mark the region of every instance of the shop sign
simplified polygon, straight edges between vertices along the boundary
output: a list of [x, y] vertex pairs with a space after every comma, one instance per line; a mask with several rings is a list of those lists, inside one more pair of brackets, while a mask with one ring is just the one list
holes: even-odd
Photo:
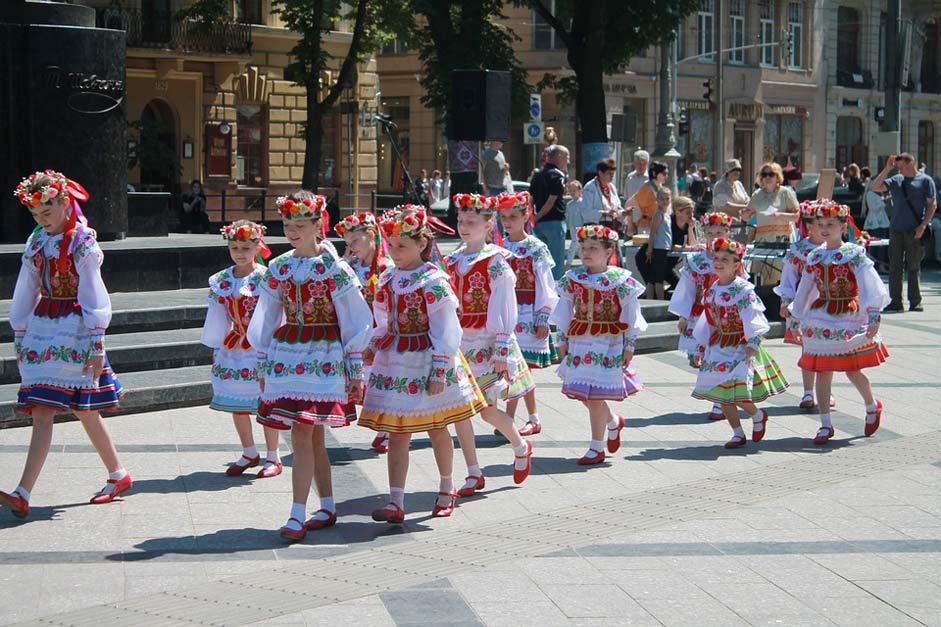
[[742, 121], [751, 121], [760, 119], [762, 116], [762, 103], [730, 103], [729, 108], [729, 117]]
[[211, 124], [206, 126], [207, 166], [207, 176], [214, 177], [231, 177], [231, 142], [232, 138], [231, 127], [227, 124], [215, 125]]

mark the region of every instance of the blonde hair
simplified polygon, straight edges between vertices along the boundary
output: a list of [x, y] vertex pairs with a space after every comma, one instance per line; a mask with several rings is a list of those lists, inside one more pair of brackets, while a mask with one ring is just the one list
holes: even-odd
[[695, 202], [691, 199], [687, 197], [683, 196], [679, 196], [673, 199], [673, 209], [674, 213], [678, 211], [683, 211], [688, 210], [691, 212], [695, 209]]
[[582, 183], [577, 180], [572, 180], [567, 183], [566, 187], [569, 192], [576, 190], [582, 190], [583, 188]]
[[766, 162], [760, 167], [756, 182], [760, 185], [762, 181], [761, 172], [769, 169], [774, 172], [776, 180], [779, 185], [784, 183], [784, 177], [782, 168], [777, 162]]

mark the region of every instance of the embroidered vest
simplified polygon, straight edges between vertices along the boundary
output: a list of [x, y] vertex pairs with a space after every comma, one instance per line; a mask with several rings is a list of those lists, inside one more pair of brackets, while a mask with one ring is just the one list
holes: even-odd
[[227, 296], [219, 298], [219, 302], [225, 306], [233, 327], [224, 340], [224, 346], [231, 351], [238, 347], [244, 350], [249, 350], [251, 346], [246, 336], [248, 326], [258, 301], [258, 297], [241, 295], [236, 292]]
[[430, 324], [424, 292], [421, 288], [399, 294], [395, 294], [388, 283], [378, 290], [376, 297], [377, 302], [388, 303], [389, 314], [386, 334], [377, 343], [378, 348], [387, 349], [394, 346], [396, 352], [406, 352], [426, 350], [432, 346], [429, 334]]
[[836, 315], [859, 312], [858, 291], [858, 286], [855, 274], [849, 263], [824, 265], [819, 263], [811, 266], [809, 271], [813, 276], [820, 295], [811, 305], [812, 310], [826, 308], [827, 314]]
[[340, 329], [335, 307], [332, 298], [332, 293], [336, 288], [336, 282], [333, 278], [323, 279], [310, 279], [298, 284], [291, 277], [280, 281], [281, 296], [285, 313], [286, 323], [275, 331], [274, 338], [290, 343], [305, 343], [313, 341], [340, 341]]
[[56, 259], [48, 259], [44, 256], [43, 251], [39, 251], [32, 258], [40, 277], [40, 300], [34, 310], [34, 315], [41, 317], [52, 318], [64, 317], [73, 313], [81, 315], [82, 311], [77, 299], [79, 279], [73, 254], [69, 254], [65, 273], [59, 274], [59, 266]]
[[569, 328], [568, 335], [572, 337], [604, 335], [617, 335], [630, 329], [628, 324], [620, 322], [621, 308], [616, 289], [601, 290], [586, 286], [578, 282], [573, 282], [572, 287], [575, 306], [574, 316]]
[[488, 306], [491, 295], [491, 289], [488, 268], [490, 261], [490, 256], [473, 263], [466, 274], [462, 275], [458, 269], [458, 261], [456, 260], [449, 264], [449, 272], [451, 285], [460, 302], [459, 319], [462, 328], [471, 329], [482, 329], [486, 327]]
[[709, 344], [724, 347], [731, 347], [748, 343], [744, 334], [744, 326], [737, 305], [720, 306], [710, 302], [705, 304], [704, 311], [707, 320], [714, 329], [709, 339]]
[[517, 277], [515, 289], [518, 304], [524, 304], [531, 305], [535, 303], [536, 289], [536, 278], [534, 270], [533, 256], [520, 257], [514, 256], [509, 260], [509, 264]]

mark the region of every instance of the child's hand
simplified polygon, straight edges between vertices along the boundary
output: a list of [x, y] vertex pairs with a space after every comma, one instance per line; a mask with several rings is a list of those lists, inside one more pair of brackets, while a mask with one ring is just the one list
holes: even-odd
[[362, 357], [364, 364], [368, 366], [372, 366], [375, 355], [375, 350], [370, 346], [363, 351]]
[[540, 340], [544, 340], [548, 338], [549, 334], [549, 326], [537, 326], [535, 333], [536, 338]]
[[681, 335], [685, 335], [688, 327], [688, 320], [681, 318], [678, 322], [678, 330]]
[[433, 396], [437, 395], [441, 393], [445, 390], [445, 383], [441, 381], [429, 381], [427, 388], [427, 392], [429, 396]]
[[630, 364], [634, 354], [634, 350], [624, 350], [622, 357], [622, 367], [627, 368]]
[[697, 369], [701, 367], [702, 363], [702, 356], [698, 354], [697, 354], [692, 357], [692, 358], [691, 362], [693, 367]]
[[258, 381], [260, 389], [260, 390], [263, 394], [265, 390], [265, 378], [259, 376]]
[[750, 346], [746, 348], [746, 359], [752, 359], [757, 356], [758, 352], [757, 348]]
[[782, 304], [780, 307], [780, 316], [785, 319], [789, 318], [790, 316], [790, 312], [788, 309], [787, 305]]
[[867, 339], [873, 339], [878, 332], [881, 324], [877, 323], [875, 324], [869, 324], [866, 334]]
[[93, 381], [97, 382], [100, 376], [104, 366], [105, 359], [103, 355], [92, 355], [85, 361], [83, 369], [83, 375], [91, 372]]
[[564, 361], [567, 355], [567, 344], [562, 344], [557, 347], [559, 359], [560, 361]]
[[350, 380], [347, 386], [348, 399], [353, 402], [361, 400], [363, 395], [363, 381], [359, 380]]
[[494, 359], [493, 362], [494, 372], [500, 375], [505, 374], [508, 370], [508, 365], [506, 359]]

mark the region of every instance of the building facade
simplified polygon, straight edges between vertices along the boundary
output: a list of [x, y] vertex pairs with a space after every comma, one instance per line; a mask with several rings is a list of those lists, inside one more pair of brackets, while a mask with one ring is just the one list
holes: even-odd
[[[823, 54], [827, 60], [824, 85], [827, 96], [826, 165], [841, 168], [851, 163], [879, 169], [887, 155], [875, 153], [871, 148], [880, 130], [877, 115], [885, 103], [887, 9], [884, 0], [840, 0], [826, 2], [822, 11], [825, 31], [837, 35], [824, 38]], [[900, 148], [911, 153], [926, 166], [928, 173], [937, 176], [941, 165], [941, 148], [934, 135], [941, 126], [941, 9], [938, 3], [924, 0], [902, 2], [901, 29], [902, 82]]]
[[[271, 10], [271, 0], [233, 0], [233, 21], [204, 24], [192, 19], [179, 20], [176, 13], [192, 0], [90, 0], [98, 13], [98, 26], [127, 31], [127, 110], [131, 159], [128, 180], [139, 191], [179, 191], [187, 189], [191, 180], [201, 180], [208, 196], [211, 217], [221, 219], [222, 197], [226, 204], [226, 218], [273, 216], [275, 197], [299, 188], [305, 156], [303, 126], [307, 119], [305, 89], [294, 84], [287, 69], [298, 35], [283, 27]], [[377, 89], [374, 61], [359, 66], [354, 86], [346, 89], [339, 106], [326, 117], [320, 170], [321, 192], [336, 197], [343, 208], [366, 207], [376, 182], [375, 128], [362, 122]], [[324, 84], [332, 84], [352, 37], [347, 24], [339, 23], [324, 35], [324, 43], [337, 67], [323, 75]]]
[[[812, 172], [825, 165], [821, 147], [825, 145], [826, 99], [818, 86], [820, 42], [817, 20], [820, 4], [813, 0], [721, 0], [703, 0], [700, 10], [685, 21], [680, 30], [676, 86], [677, 116], [676, 137], [683, 164], [692, 162], [720, 173], [723, 162], [732, 156], [742, 160], [749, 180], [764, 160], [774, 160]], [[422, 69], [416, 54], [392, 44], [377, 59], [381, 95], [378, 105], [399, 127], [412, 169], [446, 169], [448, 164], [446, 140], [438, 112], [426, 110], [419, 102], [423, 92], [418, 80]], [[633, 59], [623, 74], [604, 77], [611, 154], [626, 168], [637, 148], [654, 149], [658, 111], [659, 53], [651, 48]], [[546, 73], [564, 76], [570, 74], [563, 43], [549, 26], [531, 10], [506, 5], [506, 26], [516, 34], [515, 51], [531, 85], [539, 82]], [[542, 92], [543, 123], [556, 129], [562, 144], [577, 150], [577, 124], [573, 104], [562, 103], [555, 91]], [[538, 162], [540, 151], [523, 143], [523, 124], [517, 121], [504, 148], [514, 179], [525, 179]], [[397, 190], [398, 173], [387, 142], [378, 142], [379, 191]], [[722, 104], [704, 99], [704, 81], [716, 77], [720, 59], [724, 96]], [[716, 120], [720, 113], [725, 117], [721, 153], [717, 155]], [[785, 30], [794, 42], [789, 55], [780, 44]], [[722, 42], [717, 41], [716, 27], [722, 8]]]

